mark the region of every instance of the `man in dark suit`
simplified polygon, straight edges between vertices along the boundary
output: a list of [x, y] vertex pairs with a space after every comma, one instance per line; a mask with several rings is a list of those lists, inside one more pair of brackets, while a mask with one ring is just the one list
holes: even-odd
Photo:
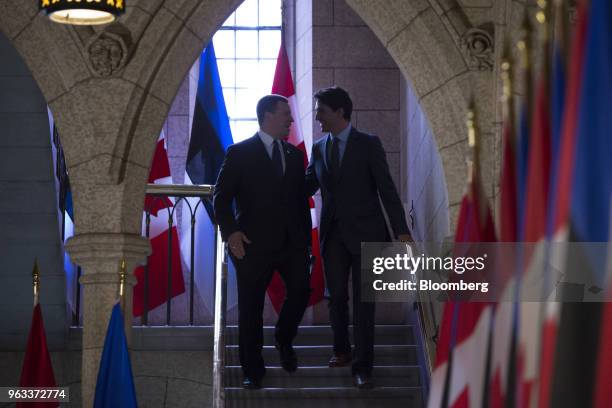
[[279, 316], [275, 331], [276, 345], [280, 353], [281, 365], [290, 372], [297, 370], [297, 358], [292, 346], [292, 342], [296, 334], [310, 295], [309, 252], [311, 229], [310, 210], [305, 190], [303, 153], [295, 147], [281, 140], [288, 135], [293, 120], [287, 99], [278, 95], [267, 95], [258, 102], [257, 113], [260, 129], [254, 136], [229, 148], [218, 177], [214, 192], [214, 212], [224, 240], [228, 242], [231, 256], [237, 270], [239, 321], [239, 353], [244, 376], [243, 388], [259, 388], [266, 370], [262, 356], [263, 336], [263, 323], [262, 316], [266, 289], [275, 270], [279, 271], [286, 288], [286, 298]]
[[[320, 123], [322, 131], [327, 134], [313, 145], [310, 163], [306, 173], [306, 181], [309, 194], [313, 194], [320, 188], [323, 202], [320, 227], [320, 238], [327, 286], [330, 294], [329, 309], [334, 338], [334, 353], [329, 362], [330, 367], [345, 366], [352, 360], [353, 384], [359, 388], [369, 388], [373, 386], [370, 378], [373, 365], [373, 357], [375, 310], [374, 303], [361, 301], [361, 279], [360, 256], [361, 242], [382, 242], [390, 239], [380, 202], [384, 205], [393, 231], [401, 241], [411, 241], [402, 204], [390, 174], [384, 150], [378, 137], [360, 132], [351, 126], [352, 101], [346, 91], [337, 86], [318, 91], [315, 95], [316, 120]], [[348, 334], [348, 277], [352, 269], [353, 321], [355, 347], [354, 360], [351, 354], [351, 345]]]

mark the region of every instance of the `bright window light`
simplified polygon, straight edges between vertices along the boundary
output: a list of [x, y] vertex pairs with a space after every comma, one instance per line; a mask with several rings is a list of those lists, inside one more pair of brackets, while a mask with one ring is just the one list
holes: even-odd
[[245, 0], [242, 4], [225, 22], [213, 39], [222, 86], [234, 142], [238, 142], [252, 136], [258, 129], [256, 114], [256, 102], [263, 96], [271, 91], [277, 55], [281, 42], [281, 25], [282, 19], [281, 0]]

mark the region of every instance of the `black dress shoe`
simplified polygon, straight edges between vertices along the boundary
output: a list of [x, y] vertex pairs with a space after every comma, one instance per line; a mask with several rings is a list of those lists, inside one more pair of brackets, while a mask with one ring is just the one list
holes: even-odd
[[283, 369], [290, 373], [296, 372], [298, 365], [297, 356], [291, 344], [281, 344], [276, 343], [276, 347], [279, 352], [280, 356], [280, 362]]
[[370, 389], [374, 387], [374, 385], [369, 375], [358, 373], [357, 373], [353, 375], [353, 384], [356, 388], [361, 389]]
[[253, 379], [255, 378], [245, 376], [242, 382], [242, 386], [244, 389], [248, 389], [252, 390], [261, 388], [261, 379]]
[[335, 354], [330, 358], [329, 363], [328, 362], [329, 367], [342, 367], [346, 366], [351, 362], [352, 358], [350, 351], [349, 353], [341, 353]]

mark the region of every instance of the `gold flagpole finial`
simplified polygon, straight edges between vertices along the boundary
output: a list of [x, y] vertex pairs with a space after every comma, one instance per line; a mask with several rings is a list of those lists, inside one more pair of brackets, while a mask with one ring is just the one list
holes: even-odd
[[530, 62], [529, 50], [530, 48], [533, 28], [526, 7], [521, 28], [521, 35], [516, 44], [521, 56], [521, 67], [524, 69], [528, 69]]
[[471, 102], [468, 108], [466, 124], [467, 124], [468, 134], [468, 143], [470, 148], [474, 149], [476, 146], [477, 140], [476, 142], [475, 119], [475, 112], [473, 102]]
[[550, 0], [538, 0], [537, 3], [538, 7], [538, 11], [536, 13], [536, 20], [538, 21], [540, 29], [540, 40], [544, 47], [547, 47], [549, 42], [552, 37], [552, 33], [553, 27], [551, 23], [552, 19], [551, 18], [552, 13]]
[[119, 277], [120, 277], [119, 294], [121, 300], [123, 300], [124, 294], [124, 289], [127, 277], [126, 270], [126, 264], [125, 259], [122, 259], [121, 262]]
[[478, 163], [479, 159], [478, 155], [479, 143], [476, 128], [476, 115], [474, 99], [471, 98], [469, 103], [466, 122], [468, 133], [468, 144], [470, 148], [470, 154], [467, 160], [468, 174], [468, 183], [471, 183], [478, 168]]
[[508, 102], [512, 94], [512, 85], [511, 81], [512, 77], [512, 59], [510, 47], [507, 42], [502, 56], [501, 69], [501, 76], [503, 87], [502, 102]]
[[34, 305], [38, 304], [40, 285], [40, 274], [36, 258], [35, 261], [32, 274], [33, 280]]
[[502, 95], [503, 111], [503, 121], [514, 120], [513, 115], [513, 82], [512, 84], [513, 76], [512, 70], [513, 66], [511, 47], [507, 42], [502, 56], [501, 71], [502, 87], [503, 91]]
[[545, 24], [547, 20], [547, 10], [548, 4], [547, 0], [537, 0], [538, 10], [536, 13], [536, 17], [537, 21], [541, 24]]

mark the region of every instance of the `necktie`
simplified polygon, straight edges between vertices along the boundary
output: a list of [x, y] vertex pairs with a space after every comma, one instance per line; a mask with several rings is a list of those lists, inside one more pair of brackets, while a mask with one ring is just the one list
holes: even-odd
[[280, 146], [280, 142], [279, 140], [275, 140], [273, 144], [272, 161], [276, 170], [278, 175], [281, 176], [283, 175], [283, 168], [281, 156]]
[[332, 141], [329, 164], [330, 162], [330, 171], [333, 177], [337, 177], [338, 175], [340, 165], [339, 148], [339, 141], [337, 137], [333, 137]]

